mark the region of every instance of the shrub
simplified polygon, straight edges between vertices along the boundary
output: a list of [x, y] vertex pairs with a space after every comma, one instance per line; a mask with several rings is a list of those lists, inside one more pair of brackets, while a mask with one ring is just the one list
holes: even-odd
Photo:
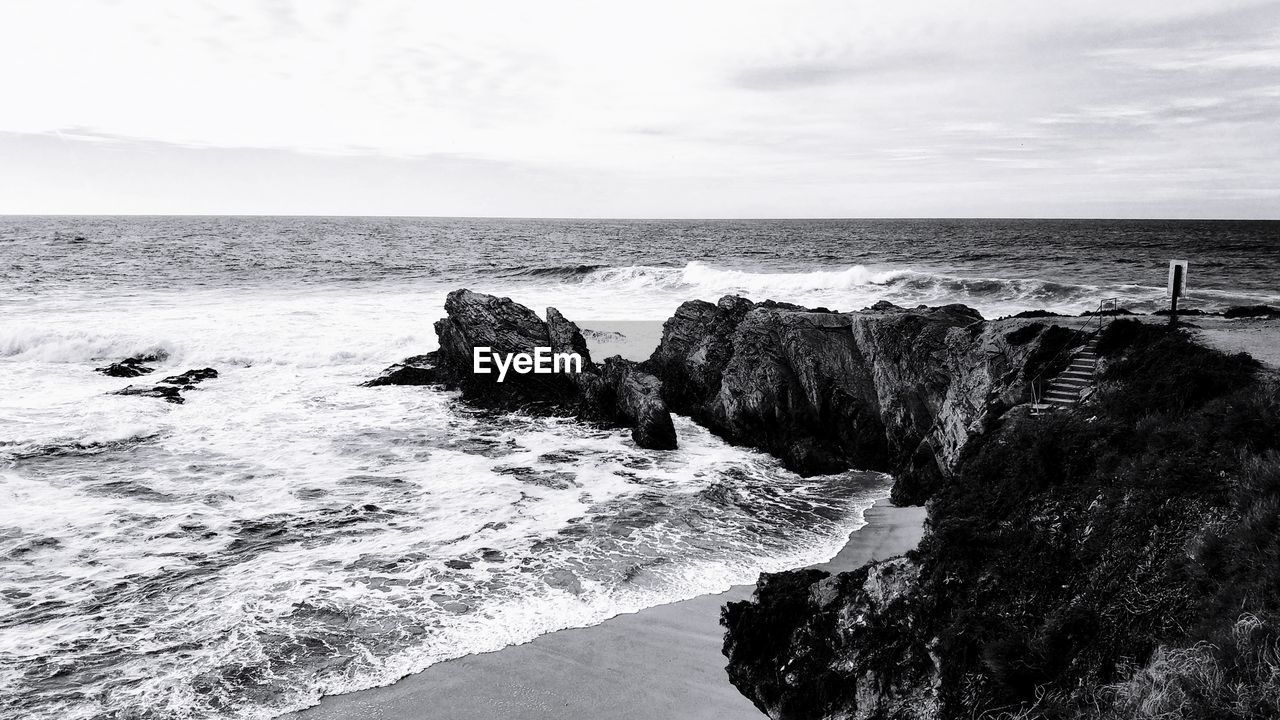
[[1280, 717], [1280, 637], [1273, 626], [1252, 613], [1243, 613], [1229, 629], [1221, 646], [1202, 641], [1187, 647], [1160, 647], [1148, 662], [1128, 679], [1106, 689], [1110, 695], [1110, 707], [1098, 716], [1142, 720], [1271, 720]]
[[1263, 317], [1280, 316], [1280, 308], [1277, 308], [1265, 305], [1254, 305], [1250, 306], [1235, 306], [1226, 310], [1223, 314], [1224, 317], [1230, 319], [1246, 317]]
[[[1156, 674], [1141, 680], [1125, 663], [1148, 660], [1169, 679], [1164, 693], [1174, 693], [1174, 676], [1185, 670], [1187, 689], [1207, 646], [1228, 648], [1214, 629], [1231, 626], [1243, 607], [1262, 617], [1280, 610], [1280, 464], [1271, 453], [1280, 450], [1280, 415], [1274, 389], [1263, 383], [1257, 362], [1245, 355], [1227, 355], [1198, 345], [1183, 331], [1118, 319], [1103, 333], [1098, 350], [1108, 359], [1095, 399], [1073, 412], [1036, 417], [1015, 414], [967, 447], [956, 477], [941, 487], [931, 504], [930, 529], [916, 554], [921, 566], [922, 638], [936, 637], [942, 661], [941, 696], [945, 717], [969, 717], [976, 710], [1000, 709], [1015, 718], [1032, 707], [1044, 717], [1103, 717], [1084, 707], [1108, 708], [1100, 688], [1115, 683], [1156, 684]], [[1219, 652], [1213, 656], [1224, 682], [1236, 682], [1260, 670], [1258, 653], [1240, 655], [1238, 662]], [[1160, 708], [1154, 689], [1143, 703]]]

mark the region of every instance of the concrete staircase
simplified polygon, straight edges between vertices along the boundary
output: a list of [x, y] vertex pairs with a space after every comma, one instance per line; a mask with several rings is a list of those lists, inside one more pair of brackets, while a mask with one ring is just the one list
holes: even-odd
[[1097, 336], [1093, 336], [1083, 348], [1072, 355], [1069, 367], [1049, 382], [1043, 396], [1032, 408], [1037, 412], [1048, 410], [1070, 408], [1078, 404], [1092, 387], [1098, 361], [1096, 350]]

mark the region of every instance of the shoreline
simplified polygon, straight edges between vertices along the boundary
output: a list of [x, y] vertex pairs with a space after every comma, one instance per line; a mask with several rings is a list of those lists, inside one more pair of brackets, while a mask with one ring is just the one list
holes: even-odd
[[[324, 697], [317, 706], [281, 716], [290, 720], [357, 719], [413, 720], [429, 718], [480, 720], [508, 717], [557, 719], [642, 718], [746, 720], [765, 717], [729, 683], [721, 650], [724, 632], [719, 624], [720, 608], [727, 602], [750, 599], [754, 584], [616, 616], [595, 626], [558, 630], [523, 644], [442, 662], [386, 686]], [[902, 554], [916, 547], [923, 533], [924, 507], [894, 507], [884, 498], [866, 510], [865, 525], [852, 533], [835, 557], [811, 567], [835, 573], [854, 569], [868, 562]]]

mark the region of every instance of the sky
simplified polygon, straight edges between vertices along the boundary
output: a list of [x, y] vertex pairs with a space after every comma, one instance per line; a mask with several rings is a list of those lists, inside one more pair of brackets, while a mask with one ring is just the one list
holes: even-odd
[[695, 0], [643, 2], [528, 0], [330, 2], [326, 0], [108, 1], [6, 0], [0, 7], [0, 214], [276, 214], [567, 217], [1280, 217], [1280, 1], [1190, 0], [976, 0], [814, 1]]

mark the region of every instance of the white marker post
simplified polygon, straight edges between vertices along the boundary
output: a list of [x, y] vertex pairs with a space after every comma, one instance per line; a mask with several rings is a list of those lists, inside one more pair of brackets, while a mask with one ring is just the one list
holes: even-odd
[[1188, 261], [1184, 260], [1170, 260], [1168, 280], [1167, 295], [1171, 300], [1170, 325], [1176, 325], [1177, 320], [1178, 300], [1186, 295], [1186, 289]]

